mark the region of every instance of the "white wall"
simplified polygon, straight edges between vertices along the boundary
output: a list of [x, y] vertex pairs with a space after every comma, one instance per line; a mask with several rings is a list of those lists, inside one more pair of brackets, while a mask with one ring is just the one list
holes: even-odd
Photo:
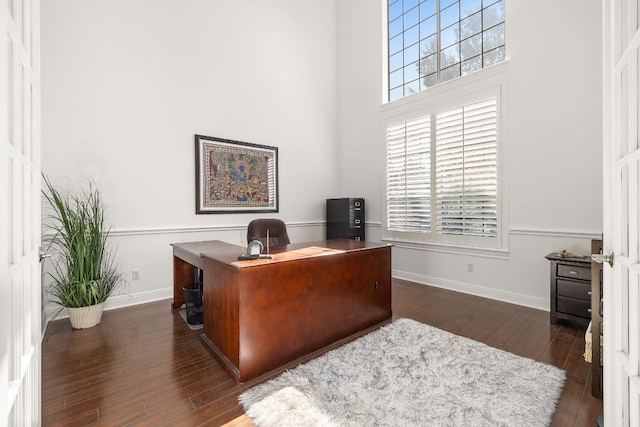
[[113, 244], [118, 246], [118, 261], [128, 276], [134, 268], [140, 271], [140, 281], [130, 281], [127, 291], [130, 297], [115, 298], [110, 304], [131, 303], [169, 297], [172, 291], [172, 269], [171, 242], [218, 239], [238, 244], [249, 220], [266, 214], [195, 215], [194, 133], [279, 147], [279, 214], [267, 214], [285, 219], [294, 242], [324, 238], [324, 199], [333, 196], [337, 183], [335, 160], [337, 156], [337, 106], [336, 1], [258, 0], [59, 0], [42, 2], [43, 171], [56, 185], [74, 190], [93, 178], [104, 195], [109, 223], [114, 225]]
[[[590, 253], [590, 239], [598, 237], [602, 230], [602, 148], [601, 6], [598, 2], [507, 0], [506, 8], [507, 32], [506, 36], [509, 77], [509, 104], [507, 194], [510, 230], [508, 254], [502, 257], [473, 256], [396, 246], [393, 251], [394, 276], [549, 310], [549, 265], [544, 256], [555, 250], [565, 249], [584, 254]], [[383, 97], [382, 68], [384, 1], [354, 0], [338, 3], [338, 55], [340, 176], [345, 194], [356, 193], [367, 198], [367, 219], [370, 228], [383, 219], [384, 149], [380, 102]], [[466, 271], [469, 263], [474, 265], [474, 273]]]
[[[383, 71], [383, 0], [269, 0], [182, 0], [55, 0], [42, 3], [43, 171], [56, 183], [72, 189], [93, 177], [104, 194], [123, 271], [140, 270], [140, 280], [129, 282], [128, 295], [114, 298], [111, 306], [170, 297], [172, 277], [170, 242], [216, 239], [237, 243], [249, 220], [260, 214], [194, 215], [194, 133], [280, 147], [280, 212], [295, 242], [324, 238], [324, 198], [356, 195], [367, 199], [367, 239], [380, 240], [383, 203], [384, 168], [381, 111]], [[394, 275], [548, 310], [549, 275], [545, 254], [563, 248], [588, 254], [590, 239], [600, 234], [602, 218], [600, 5], [596, 2], [507, 0], [507, 39], [509, 79], [508, 180], [510, 251], [504, 258], [493, 258], [394, 247], [393, 256]], [[468, 263], [474, 264], [474, 273], [467, 273]]]

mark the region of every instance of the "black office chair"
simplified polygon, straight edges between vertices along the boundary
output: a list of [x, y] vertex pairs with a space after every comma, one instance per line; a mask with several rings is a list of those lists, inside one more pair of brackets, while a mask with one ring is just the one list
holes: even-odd
[[247, 231], [247, 242], [250, 242], [254, 240], [259, 240], [266, 248], [267, 244], [267, 229], [269, 232], [269, 246], [277, 246], [290, 244], [290, 240], [288, 236], [286, 226], [284, 222], [278, 219], [268, 218], [270, 219], [259, 219], [253, 220], [249, 223]]

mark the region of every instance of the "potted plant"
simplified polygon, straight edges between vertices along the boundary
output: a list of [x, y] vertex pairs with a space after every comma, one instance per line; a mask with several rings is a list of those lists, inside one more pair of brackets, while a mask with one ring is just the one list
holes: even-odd
[[111, 294], [122, 283], [123, 277], [114, 264], [114, 252], [107, 248], [107, 240], [110, 230], [104, 227], [105, 210], [100, 198], [100, 192], [91, 184], [88, 191], [83, 191], [78, 195], [68, 195], [64, 197], [56, 190], [48, 179], [44, 177], [46, 188], [43, 193], [52, 210], [45, 224], [45, 229], [49, 231], [45, 236], [52, 251], [58, 254], [52, 258], [53, 270], [48, 275], [53, 279], [47, 291], [61, 307], [60, 310], [66, 307], [70, 318], [71, 324], [74, 329], [88, 328], [96, 325], [100, 322], [104, 303]]

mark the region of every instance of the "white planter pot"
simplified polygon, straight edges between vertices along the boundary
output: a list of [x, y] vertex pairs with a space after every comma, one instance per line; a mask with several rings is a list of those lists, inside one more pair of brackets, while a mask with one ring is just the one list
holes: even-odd
[[103, 311], [103, 307], [104, 303], [94, 305], [85, 307], [73, 308], [67, 308], [72, 328], [75, 329], [84, 329], [92, 327], [100, 323]]

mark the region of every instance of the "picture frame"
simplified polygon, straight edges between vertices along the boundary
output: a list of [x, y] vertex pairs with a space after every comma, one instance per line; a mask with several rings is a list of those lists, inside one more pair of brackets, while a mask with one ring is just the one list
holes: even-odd
[[195, 134], [196, 214], [278, 212], [278, 148], [269, 146]]

